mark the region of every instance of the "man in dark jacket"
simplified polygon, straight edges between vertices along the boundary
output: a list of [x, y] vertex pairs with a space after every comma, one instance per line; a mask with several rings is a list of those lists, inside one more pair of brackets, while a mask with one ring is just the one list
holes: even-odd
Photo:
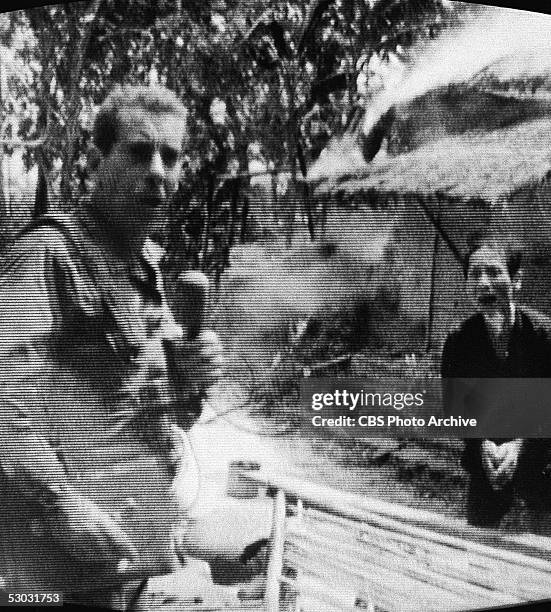
[[[541, 314], [517, 305], [515, 298], [521, 284], [521, 255], [503, 242], [486, 237], [476, 240], [466, 258], [465, 268], [467, 292], [477, 312], [449, 335], [443, 349], [441, 371], [443, 379], [444, 413], [483, 418], [484, 407], [468, 401], [461, 395], [459, 379], [551, 378], [551, 320]], [[548, 445], [545, 440], [496, 439], [467, 439], [462, 463], [471, 476], [467, 497], [467, 517], [472, 525], [497, 527], [510, 507], [516, 493], [526, 499], [533, 510], [543, 510], [541, 503], [551, 482], [545, 475]], [[512, 420], [529, 416], [522, 413], [524, 406], [518, 402], [514, 407], [499, 406], [501, 413], [493, 413], [497, 418]], [[534, 519], [540, 516], [541, 512], [533, 512]]]

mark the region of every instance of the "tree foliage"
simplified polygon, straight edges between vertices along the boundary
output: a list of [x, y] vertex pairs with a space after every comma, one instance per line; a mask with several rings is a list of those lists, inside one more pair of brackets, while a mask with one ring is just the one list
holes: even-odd
[[[45, 145], [27, 150], [25, 157], [28, 168], [37, 164], [51, 197], [57, 194], [69, 205], [76, 205], [87, 192], [85, 157], [90, 144], [90, 113], [114, 84], [160, 82], [175, 90], [188, 104], [190, 133], [186, 167], [179, 196], [173, 210], [167, 236], [171, 265], [176, 268], [198, 265], [219, 275], [228, 263], [229, 250], [235, 240], [246, 236], [247, 208], [246, 193], [250, 146], [254, 142], [266, 163], [289, 169], [294, 192], [301, 194], [305, 209], [291, 210], [287, 219], [307, 217], [311, 236], [315, 236], [316, 212], [300, 179], [331, 137], [344, 128], [351, 110], [358, 103], [357, 78], [372, 56], [389, 57], [423, 37], [434, 36], [446, 23], [448, 11], [441, 0], [189, 0], [94, 0], [48, 6], [12, 13], [0, 33], [2, 45], [14, 47], [17, 57], [29, 70], [28, 78], [10, 79], [10, 95], [3, 98], [3, 118], [17, 115], [18, 136], [27, 140], [46, 133]], [[23, 30], [29, 42], [16, 48], [14, 41]], [[216, 103], [225, 111], [217, 116], [212, 111]], [[296, 198], [290, 198], [286, 206], [296, 207]]]

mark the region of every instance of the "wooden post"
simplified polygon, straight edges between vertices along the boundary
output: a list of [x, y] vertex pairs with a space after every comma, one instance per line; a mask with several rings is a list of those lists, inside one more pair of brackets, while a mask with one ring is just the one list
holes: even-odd
[[[297, 503], [296, 516], [298, 520], [302, 522], [304, 519], [304, 504], [302, 499], [298, 498]], [[301, 609], [301, 599], [297, 590], [295, 601], [294, 612], [301, 612], [300, 607]], [[296, 572], [295, 579], [296, 583], [298, 584], [300, 580], [300, 571], [299, 567], [294, 568]]]
[[304, 514], [304, 505], [302, 500], [298, 498], [297, 503], [297, 508], [296, 515], [298, 520], [303, 520]]
[[440, 234], [435, 229], [432, 254], [432, 257], [430, 287], [428, 310], [428, 314], [427, 333], [425, 350], [428, 352], [432, 349], [432, 337], [434, 318], [435, 296], [435, 290], [437, 266], [438, 251], [440, 242]]
[[425, 351], [428, 353], [432, 348], [432, 338], [434, 322], [435, 299], [435, 294], [438, 259], [438, 254], [441, 237], [441, 232], [439, 231], [440, 223], [440, 217], [441, 199], [437, 196], [437, 203], [436, 224], [433, 224], [435, 228], [432, 255], [431, 270], [430, 289], [428, 309], [428, 314], [427, 333]]
[[285, 534], [284, 530], [286, 514], [286, 503], [285, 494], [282, 490], [278, 490], [274, 500], [274, 504], [272, 528], [270, 543], [270, 556], [268, 564], [265, 600], [265, 608], [266, 612], [279, 612], [280, 580], [283, 564], [284, 540]]

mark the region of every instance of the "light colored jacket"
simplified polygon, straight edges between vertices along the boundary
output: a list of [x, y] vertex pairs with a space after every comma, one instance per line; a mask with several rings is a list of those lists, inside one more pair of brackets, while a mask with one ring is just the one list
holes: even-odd
[[[141, 553], [137, 575], [147, 576], [171, 571], [176, 566], [172, 533], [186, 517], [172, 490], [173, 479], [186, 468], [181, 433], [175, 424], [174, 390], [170, 387], [163, 342], [180, 331], [167, 307], [158, 264], [158, 249], [148, 242], [141, 258], [131, 261], [120, 257], [103, 242], [99, 226], [88, 217], [63, 216], [60, 223], [44, 222], [22, 236], [6, 255], [0, 275], [0, 578], [9, 590], [59, 590], [67, 592], [102, 587], [122, 579], [67, 555], [42, 527], [40, 504], [34, 502], [32, 491], [34, 485], [61, 475], [118, 520]], [[57, 458], [54, 469], [44, 459], [54, 453]]]

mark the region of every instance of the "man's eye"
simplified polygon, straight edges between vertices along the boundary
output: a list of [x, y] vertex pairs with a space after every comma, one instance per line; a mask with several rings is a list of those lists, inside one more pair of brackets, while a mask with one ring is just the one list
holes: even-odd
[[488, 271], [488, 276], [491, 278], [495, 278], [499, 277], [501, 273], [501, 269], [496, 267], [489, 267], [487, 273]]
[[138, 142], [140, 143], [134, 143], [130, 145], [130, 153], [134, 161], [138, 163], [147, 163], [151, 158], [153, 154], [154, 148], [151, 144], [144, 142], [145, 143]]
[[179, 155], [178, 151], [174, 149], [166, 147], [161, 148], [161, 154], [162, 160], [165, 166], [169, 167], [173, 167], [176, 163], [178, 159]]

